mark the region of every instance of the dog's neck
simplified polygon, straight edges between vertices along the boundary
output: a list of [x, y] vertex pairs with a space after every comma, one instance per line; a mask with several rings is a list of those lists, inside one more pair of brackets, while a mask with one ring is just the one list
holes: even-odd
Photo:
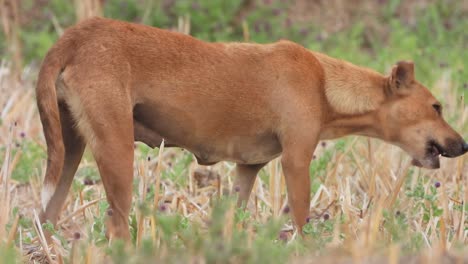
[[383, 137], [378, 125], [377, 110], [385, 100], [385, 89], [389, 79], [379, 73], [370, 69], [354, 65], [348, 62], [329, 57], [323, 54], [312, 52], [323, 67], [325, 75], [325, 93], [329, 106], [329, 111], [326, 115], [326, 121], [322, 130], [321, 139], [328, 139], [336, 138], [352, 134], [381, 138]]

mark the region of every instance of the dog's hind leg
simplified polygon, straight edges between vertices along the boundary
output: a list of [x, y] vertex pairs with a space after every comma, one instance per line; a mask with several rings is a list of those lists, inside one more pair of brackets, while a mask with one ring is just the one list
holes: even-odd
[[260, 170], [260, 169], [264, 167], [266, 163], [261, 164], [252, 165], [236, 164], [236, 174], [232, 192], [238, 194], [238, 199], [237, 206], [247, 206], [248, 201], [255, 181], [257, 174]]
[[[86, 96], [86, 92], [82, 92], [80, 96], [81, 106], [88, 106], [88, 107], [76, 110], [82, 115], [78, 126], [83, 133], [96, 161], [105, 190], [107, 198], [109, 204], [107, 224], [107, 234], [110, 239], [119, 239], [130, 240], [129, 225], [128, 219], [132, 200], [133, 161], [134, 155], [134, 134], [131, 96], [125, 92], [128, 90], [123, 89], [120, 82], [107, 80], [106, 82], [98, 83], [94, 83], [98, 88], [99, 95], [92, 96]], [[108, 98], [108, 100], [101, 100], [101, 98]]]
[[[65, 200], [76, 171], [82, 157], [85, 146], [84, 141], [74, 126], [74, 121], [68, 108], [62, 101], [59, 105], [60, 118], [62, 131], [62, 135], [65, 153], [63, 163], [63, 168], [57, 183], [52, 181], [50, 176], [46, 175], [42, 192], [43, 211], [40, 218], [42, 223], [49, 221], [55, 225]], [[61, 162], [63, 161], [52, 160], [49, 162]]]
[[[130, 238], [128, 218], [131, 206], [132, 198], [133, 162], [134, 149], [133, 144], [133, 132], [131, 114], [119, 120], [114, 120], [109, 115], [109, 127], [106, 127], [106, 131], [95, 131], [98, 135], [93, 145], [91, 148], [97, 163], [101, 177], [106, 193], [109, 205], [107, 227], [107, 234], [110, 239], [115, 238], [120, 238], [128, 241]], [[98, 134], [107, 134], [102, 137]]]

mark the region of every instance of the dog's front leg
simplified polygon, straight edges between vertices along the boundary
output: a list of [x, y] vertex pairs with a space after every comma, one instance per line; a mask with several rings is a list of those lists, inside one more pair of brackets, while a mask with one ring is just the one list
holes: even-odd
[[302, 228], [305, 224], [309, 215], [310, 197], [310, 185], [309, 166], [318, 140], [313, 139], [305, 140], [303, 143], [300, 137], [296, 141], [292, 141], [283, 147], [283, 154], [281, 162], [286, 182], [289, 206], [290, 206], [294, 222], [295, 222], [298, 231], [302, 236]]

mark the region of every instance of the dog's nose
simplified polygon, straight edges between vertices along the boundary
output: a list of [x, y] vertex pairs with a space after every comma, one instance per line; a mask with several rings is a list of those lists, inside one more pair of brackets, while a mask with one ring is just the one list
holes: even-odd
[[464, 153], [468, 152], [468, 143], [467, 142], [463, 142], [465, 143], [462, 143], [462, 152]]

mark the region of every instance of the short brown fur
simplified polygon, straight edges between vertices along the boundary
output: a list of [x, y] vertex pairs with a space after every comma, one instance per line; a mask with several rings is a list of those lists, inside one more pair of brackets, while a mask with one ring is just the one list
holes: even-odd
[[136, 139], [156, 148], [164, 138], [169, 146], [179, 146], [191, 151], [201, 164], [212, 164], [225, 160], [236, 162], [238, 166], [235, 187], [239, 194], [239, 205], [248, 200], [257, 173], [266, 163], [282, 154], [281, 160], [288, 191], [288, 198], [294, 220], [300, 231], [309, 213], [310, 191], [309, 164], [318, 141], [353, 134], [375, 137], [397, 145], [413, 156], [415, 165], [433, 168], [439, 167], [439, 153], [449, 157], [459, 156], [467, 151], [466, 143], [444, 120], [434, 105], [439, 104], [428, 90], [414, 79], [413, 63], [407, 62], [398, 63], [389, 76], [314, 52], [286, 40], [267, 45], [235, 43], [206, 43], [189, 36], [142, 25], [100, 18], [93, 18], [68, 29], [48, 53], [42, 65], [37, 86], [37, 100], [48, 148], [48, 163], [44, 184], [42, 221], [49, 220], [55, 224], [86, 144], [95, 156], [110, 206], [108, 229], [110, 237], [129, 239], [128, 219], [131, 202], [131, 191], [133, 172], [133, 143]]

